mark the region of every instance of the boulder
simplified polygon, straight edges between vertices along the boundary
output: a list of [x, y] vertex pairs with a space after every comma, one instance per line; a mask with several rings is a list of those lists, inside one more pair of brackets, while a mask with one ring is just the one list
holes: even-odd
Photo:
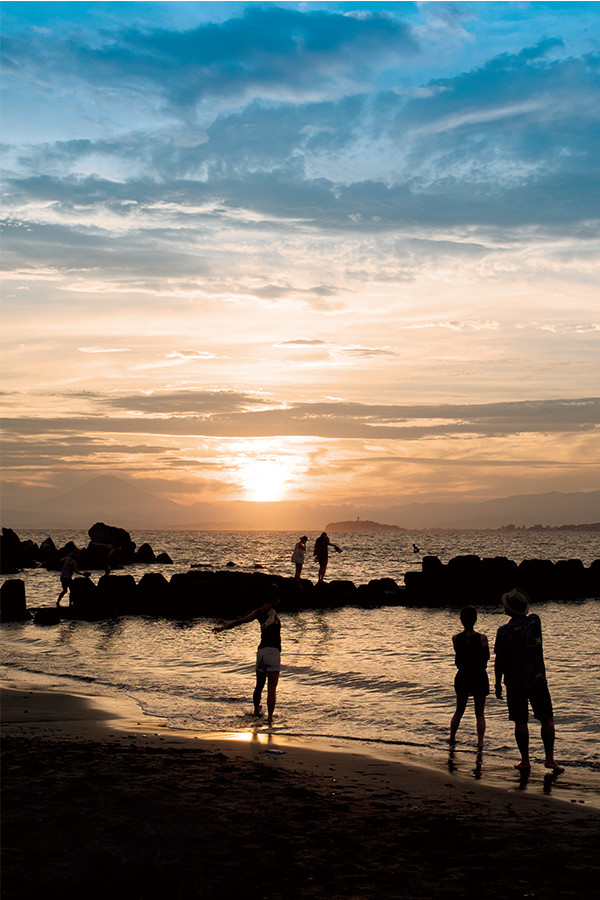
[[33, 623], [36, 625], [46, 626], [59, 624], [61, 620], [61, 609], [55, 606], [54, 607], [40, 608], [35, 611], [33, 619]]
[[93, 543], [106, 545], [109, 549], [113, 547], [118, 549], [122, 555], [122, 563], [125, 564], [132, 562], [134, 557], [136, 547], [135, 543], [131, 540], [130, 534], [124, 529], [114, 526], [107, 525], [103, 523], [95, 523], [88, 531], [88, 535]]
[[154, 551], [149, 543], [143, 543], [139, 548], [135, 556], [135, 563], [150, 564], [156, 562], [156, 557]]
[[0, 588], [0, 622], [8, 622], [23, 621], [31, 618], [30, 614], [27, 610], [26, 603], [25, 584], [22, 579], [11, 579], [4, 582]]
[[21, 543], [19, 537], [12, 529], [3, 527], [0, 539], [0, 574], [15, 574], [21, 569]]
[[96, 586], [89, 577], [75, 577], [72, 582], [69, 592], [69, 605], [70, 611], [73, 617], [95, 621], [104, 617], [104, 613], [100, 600], [100, 595]]

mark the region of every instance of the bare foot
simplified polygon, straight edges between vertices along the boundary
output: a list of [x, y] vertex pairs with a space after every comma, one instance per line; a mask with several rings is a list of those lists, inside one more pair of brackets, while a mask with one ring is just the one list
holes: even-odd
[[545, 767], [552, 770], [555, 774], [559, 774], [564, 772], [564, 768], [558, 765], [554, 759], [545, 761]]
[[255, 708], [254, 712], [251, 714], [255, 717], [260, 717], [262, 714], [262, 706], [257, 707], [259, 708]]
[[525, 761], [515, 764], [514, 768], [519, 770], [522, 771], [530, 771], [531, 767], [530, 763]]

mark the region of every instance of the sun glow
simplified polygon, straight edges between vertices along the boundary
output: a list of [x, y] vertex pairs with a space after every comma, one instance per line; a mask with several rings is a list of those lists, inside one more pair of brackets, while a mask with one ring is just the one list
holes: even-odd
[[245, 463], [241, 476], [247, 499], [257, 502], [270, 502], [279, 501], [285, 498], [291, 479], [292, 474], [289, 463], [283, 460], [271, 459], [258, 459]]

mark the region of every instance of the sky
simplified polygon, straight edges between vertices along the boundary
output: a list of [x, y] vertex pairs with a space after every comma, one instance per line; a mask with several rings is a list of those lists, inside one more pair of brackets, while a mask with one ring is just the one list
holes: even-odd
[[589, 491], [600, 488], [599, 120], [600, 3], [592, 2], [324, 2], [2, 2], [2, 159], [4, 202], [2, 266], [2, 462], [5, 500], [26, 502], [109, 473], [178, 504], [245, 501], [344, 504], [356, 509], [422, 501], [471, 501], [527, 493]]

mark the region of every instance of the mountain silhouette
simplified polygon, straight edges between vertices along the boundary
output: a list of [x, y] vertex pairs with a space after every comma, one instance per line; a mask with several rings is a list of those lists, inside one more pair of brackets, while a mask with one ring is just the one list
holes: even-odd
[[188, 506], [155, 496], [125, 479], [111, 475], [100, 475], [79, 486], [24, 506], [2, 509], [2, 523], [5, 527], [39, 529], [87, 528], [99, 521], [129, 529], [182, 529], [189, 528], [257, 530], [323, 530], [325, 523], [362, 518], [408, 529], [447, 528], [497, 528], [512, 524], [517, 526], [581, 524], [600, 522], [600, 491], [519, 495], [485, 501], [428, 502], [392, 505], [385, 508], [347, 504], [342, 506], [300, 504], [296, 502], [264, 503], [233, 501], [226, 503], [198, 503]]

